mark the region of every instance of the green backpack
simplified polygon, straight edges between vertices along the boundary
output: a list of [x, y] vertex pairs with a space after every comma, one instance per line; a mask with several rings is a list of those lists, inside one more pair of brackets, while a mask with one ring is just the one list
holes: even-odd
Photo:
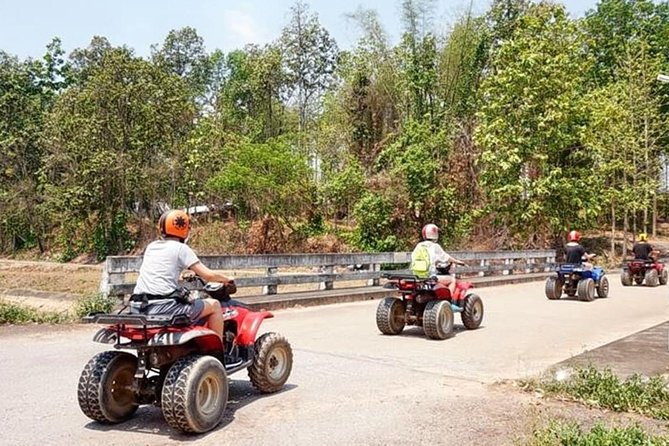
[[420, 244], [417, 248], [412, 254], [412, 258], [410, 268], [414, 274], [418, 277], [423, 279], [429, 277], [430, 265], [431, 265], [430, 256], [428, 248], [425, 244]]

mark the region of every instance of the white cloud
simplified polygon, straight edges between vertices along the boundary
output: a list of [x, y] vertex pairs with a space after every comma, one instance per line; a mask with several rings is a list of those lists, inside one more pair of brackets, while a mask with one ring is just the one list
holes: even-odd
[[246, 44], [251, 43], [262, 44], [269, 40], [265, 33], [253, 17], [248, 13], [238, 10], [227, 10], [224, 14], [224, 19], [225, 33], [228, 34], [227, 38], [237, 46], [240, 47]]

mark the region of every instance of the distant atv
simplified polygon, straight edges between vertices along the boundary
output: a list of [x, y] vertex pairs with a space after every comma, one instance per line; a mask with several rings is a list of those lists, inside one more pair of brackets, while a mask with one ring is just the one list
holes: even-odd
[[627, 262], [621, 274], [621, 282], [623, 286], [631, 286], [633, 282], [641, 286], [645, 281], [645, 286], [654, 287], [660, 285], [666, 285], [669, 280], [669, 272], [665, 267], [664, 263], [652, 260], [635, 259]]
[[[402, 297], [386, 297], [381, 300], [377, 308], [376, 317], [376, 323], [379, 330], [385, 335], [396, 335], [401, 333], [406, 325], [413, 325], [422, 326], [427, 337], [434, 339], [445, 339], [453, 335], [454, 327], [454, 312], [461, 313], [462, 323], [468, 329], [475, 329], [479, 327], [483, 319], [484, 310], [481, 298], [476, 294], [472, 292], [473, 283], [457, 280], [455, 294], [451, 296], [449, 288], [439, 283], [435, 277], [422, 279], [411, 273], [388, 272], [382, 276], [389, 280], [384, 286], [398, 291]], [[448, 267], [444, 267], [440, 273], [448, 274]]]
[[577, 296], [580, 301], [591, 301], [595, 299], [595, 292], [598, 298], [606, 298], [609, 294], [609, 282], [602, 267], [594, 267], [590, 270], [586, 269], [582, 264], [572, 264], [566, 263], [558, 266], [556, 270], [556, 274], [547, 278], [545, 285], [545, 292], [547, 299], [556, 300], [562, 297], [563, 291], [570, 297]]
[[[268, 311], [254, 312], [240, 302], [232, 301], [223, 285], [210, 283], [198, 289], [221, 301], [225, 324], [225, 331], [223, 344], [216, 333], [201, 325], [194, 325], [184, 316], [143, 315], [132, 302], [130, 313], [116, 314], [96, 314], [84, 318], [88, 323], [111, 324], [97, 332], [93, 341], [114, 345], [115, 350], [99, 353], [88, 362], [81, 374], [78, 386], [78, 402], [83, 413], [91, 419], [104, 423], [119, 423], [132, 417], [140, 404], [153, 404], [162, 408], [163, 415], [170, 426], [185, 433], [201, 433], [214, 429], [222, 419], [228, 398], [228, 375], [246, 368], [252, 384], [262, 393], [276, 392], [282, 388], [291, 371], [293, 358], [291, 346], [284, 337], [276, 333], [266, 333], [256, 339], [256, 335], [263, 320], [274, 316]], [[125, 352], [120, 349], [134, 350], [135, 354]], [[199, 278], [194, 278], [200, 285], [205, 285]]]

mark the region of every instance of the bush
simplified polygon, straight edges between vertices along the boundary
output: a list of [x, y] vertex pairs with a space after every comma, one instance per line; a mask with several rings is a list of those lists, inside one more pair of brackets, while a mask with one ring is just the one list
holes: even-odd
[[18, 324], [41, 323], [47, 323], [54, 324], [70, 322], [72, 317], [66, 312], [41, 311], [30, 307], [24, 306], [3, 300], [0, 300], [0, 324]]
[[586, 433], [575, 423], [567, 423], [551, 422], [548, 426], [540, 430], [535, 431], [529, 445], [534, 446], [559, 446], [563, 445], [578, 446], [613, 445], [617, 446], [658, 445], [666, 445], [669, 441], [669, 437], [663, 436], [653, 436], [644, 432], [639, 426], [617, 427], [609, 428], [599, 423]]
[[92, 295], [82, 297], [77, 302], [75, 308], [75, 313], [78, 318], [82, 318], [92, 313], [108, 313], [112, 311], [116, 305], [117, 301], [115, 297], [111, 296], [105, 296], [101, 293], [97, 293]]
[[353, 212], [357, 225], [352, 238], [352, 242], [359, 248], [365, 251], [374, 251], [379, 252], [394, 251], [398, 248], [399, 243], [393, 227], [392, 215], [393, 209], [392, 204], [385, 198], [377, 194], [366, 192], [359, 202], [356, 204]]
[[634, 375], [622, 382], [609, 368], [601, 371], [591, 366], [576, 370], [568, 379], [560, 380], [554, 378], [542, 380], [537, 382], [526, 382], [525, 387], [533, 390], [540, 389], [549, 394], [567, 396], [584, 403], [592, 406], [605, 408], [619, 412], [634, 412], [664, 420], [669, 420], [669, 393], [666, 388], [666, 382], [662, 377], [658, 376], [650, 378]]

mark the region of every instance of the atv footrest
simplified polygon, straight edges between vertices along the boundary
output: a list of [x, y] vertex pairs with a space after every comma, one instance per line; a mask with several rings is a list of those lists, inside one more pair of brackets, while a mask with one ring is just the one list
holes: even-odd
[[192, 324], [186, 315], [153, 315], [131, 314], [93, 314], [83, 318], [83, 321], [87, 323], [110, 324], [118, 324], [144, 326], [184, 326]]

